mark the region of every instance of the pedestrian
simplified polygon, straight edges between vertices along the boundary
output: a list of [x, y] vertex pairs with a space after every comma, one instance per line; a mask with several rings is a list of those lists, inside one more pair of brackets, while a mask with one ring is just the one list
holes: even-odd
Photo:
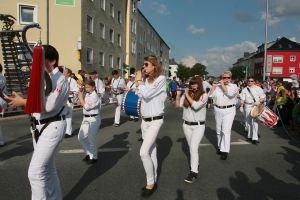
[[213, 85], [208, 95], [213, 98], [214, 104], [215, 106], [214, 111], [216, 123], [217, 141], [218, 141], [217, 145], [218, 147], [217, 154], [221, 155], [221, 160], [226, 160], [228, 156], [230, 150], [230, 146], [231, 132], [233, 122], [236, 112], [236, 108], [235, 106], [239, 88], [234, 84], [231, 83], [232, 72], [228, 71], [224, 71], [221, 76], [223, 78], [218, 82], [214, 80]]
[[183, 80], [182, 81], [179, 87], [180, 87], [181, 91], [182, 91], [181, 94], [182, 95], [184, 95], [185, 91], [185, 87], [186, 88], [190, 86], [185, 82], [187, 81]]
[[254, 84], [255, 80], [254, 77], [251, 76], [247, 78], [247, 80], [248, 86], [242, 90], [240, 94], [241, 102], [241, 106], [244, 110], [244, 113], [246, 121], [248, 133], [247, 137], [247, 141], [249, 141], [253, 143], [253, 144], [257, 144], [258, 142], [258, 122], [256, 118], [252, 117], [251, 112], [254, 107], [265, 102], [266, 95], [262, 89]]
[[183, 130], [186, 137], [190, 152], [190, 171], [189, 176], [184, 181], [188, 183], [193, 183], [197, 178], [198, 173], [199, 157], [199, 153], [198, 151], [199, 145], [203, 137], [205, 129], [206, 111], [206, 104], [208, 99], [208, 95], [204, 92], [201, 79], [198, 77], [194, 77], [189, 81], [189, 86], [185, 89], [185, 93], [181, 96], [182, 90], [177, 91], [175, 107], [178, 108], [180, 107], [183, 108], [183, 115], [182, 117], [184, 121], [182, 127], [183, 125]]
[[113, 98], [117, 99], [117, 104], [114, 105], [116, 105], [115, 112], [114, 126], [117, 127], [120, 125], [121, 104], [122, 102], [124, 92], [123, 88], [124, 90], [125, 83], [124, 79], [120, 77], [118, 72], [117, 70], [113, 70], [112, 74], [113, 76], [113, 78], [111, 82], [110, 94], [113, 94]]
[[82, 74], [82, 70], [78, 70], [78, 74], [76, 75], [78, 86], [78, 88], [82, 88], [84, 84], [83, 78], [81, 74]]
[[279, 118], [280, 118], [278, 122], [275, 126], [276, 127], [282, 127], [285, 122], [286, 118], [285, 119], [286, 111], [286, 105], [285, 105], [287, 101], [287, 96], [285, 90], [285, 86], [284, 88], [282, 80], [277, 80], [277, 84], [278, 88], [276, 94], [276, 113]]
[[169, 85], [171, 93], [171, 99], [172, 103], [175, 103], [176, 93], [177, 89], [179, 86], [178, 82], [176, 81], [176, 77], [174, 76], [172, 81], [171, 81]]
[[139, 70], [136, 74], [136, 78], [137, 94], [141, 100], [141, 109], [142, 121], [141, 126], [143, 141], [140, 151], [140, 154], [146, 174], [147, 180], [147, 184], [142, 190], [142, 196], [145, 197], [151, 196], [153, 192], [157, 189], [157, 159], [156, 138], [163, 122], [164, 107], [165, 107], [164, 103], [166, 99], [166, 78], [162, 74], [162, 70], [159, 59], [155, 56], [148, 56], [144, 58], [143, 68], [144, 66], [143, 73]]
[[291, 132], [295, 134], [297, 134], [299, 130], [299, 122], [300, 110], [300, 106], [299, 104], [300, 100], [299, 98], [295, 98], [294, 101], [295, 105], [293, 109], [292, 114], [294, 124], [294, 128]]
[[[132, 74], [129, 76], [129, 80], [126, 86], [125, 86], [124, 90], [129, 91], [127, 90], [132, 90], [132, 92], [135, 92], [136, 88], [135, 80], [135, 76], [136, 75]], [[137, 116], [128, 116], [130, 117], [129, 120], [130, 121], [138, 122], [139, 121], [139, 117]]]
[[70, 89], [69, 96], [67, 102], [67, 107], [68, 111], [66, 115], [66, 129], [65, 138], [70, 138], [72, 135], [72, 117], [74, 105], [74, 100], [75, 94], [76, 96], [79, 91], [79, 89], [77, 86], [77, 82], [71, 76], [72, 72], [69, 68], [65, 68], [63, 71], [63, 73], [67, 79], [68, 83], [69, 83]]
[[[60, 183], [55, 164], [55, 153], [64, 136], [66, 129], [65, 114], [66, 116], [67, 110], [66, 106], [69, 93], [69, 85], [65, 76], [61, 73], [59, 71], [58, 67], [59, 55], [56, 49], [50, 45], [43, 45], [45, 54], [45, 70], [52, 76], [50, 76], [52, 83], [52, 92], [45, 99], [45, 111], [40, 113], [33, 113], [32, 115], [35, 119], [34, 123], [36, 123], [36, 128], [39, 132], [40, 136], [38, 138], [33, 138], [33, 142], [34, 150], [28, 171], [28, 176], [31, 186], [32, 199], [51, 199], [62, 200], [62, 195]], [[8, 105], [15, 106], [26, 106], [27, 99], [24, 99], [15, 92], [13, 92], [14, 98], [6, 98], [10, 101]], [[31, 130], [34, 136], [33, 127]]]
[[81, 106], [83, 107], [83, 111], [84, 117], [79, 131], [78, 138], [82, 146], [85, 155], [86, 155], [82, 161], [88, 165], [97, 163], [98, 152], [97, 137], [97, 133], [101, 123], [100, 110], [100, 100], [96, 92], [96, 86], [94, 80], [88, 79], [85, 83], [85, 97], [83, 91], [78, 92], [78, 96]]

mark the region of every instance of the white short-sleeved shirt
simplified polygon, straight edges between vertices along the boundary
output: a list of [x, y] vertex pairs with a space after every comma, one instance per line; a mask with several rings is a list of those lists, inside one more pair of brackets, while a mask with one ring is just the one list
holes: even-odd
[[124, 91], [122, 90], [117, 89], [119, 88], [124, 88], [125, 84], [124, 78], [123, 80], [120, 76], [118, 79], [114, 79], [114, 77], [111, 82], [112, 90], [112, 91], [115, 95], [117, 93], [121, 93]]
[[98, 96], [94, 90], [90, 95], [88, 92], [85, 96], [85, 103], [83, 107], [83, 113], [87, 115], [99, 114], [99, 107], [100, 101]]
[[141, 115], [144, 117], [152, 117], [159, 116], [164, 114], [164, 107], [165, 107], [164, 103], [166, 99], [167, 96], [166, 91], [166, 80], [165, 76], [161, 75], [157, 78], [151, 83], [148, 82], [148, 79], [146, 79], [145, 83], [141, 83], [138, 87], [138, 89], [136, 93], [139, 97], [141, 100]]
[[208, 94], [206, 93], [204, 93], [200, 98], [198, 101], [194, 101], [190, 107], [186, 108], [183, 105], [185, 97], [185, 93], [180, 99], [180, 107], [183, 108], [183, 117], [182, 115], [183, 120], [190, 122], [194, 122], [205, 121], [206, 119], [206, 106], [208, 98]]
[[267, 97], [266, 96], [264, 92], [260, 87], [254, 85], [251, 87], [245, 87], [240, 94], [241, 101], [242, 100], [243, 100], [247, 103], [254, 103], [254, 101], [252, 97], [247, 88], [249, 88], [256, 102], [259, 102], [259, 99]]
[[126, 86], [128, 88], [126, 89], [131, 89], [136, 88], [136, 86], [135, 82], [133, 82], [129, 81]]
[[214, 104], [219, 105], [217, 106], [222, 106], [235, 105], [237, 100], [236, 98], [239, 92], [239, 89], [236, 84], [228, 83], [230, 84], [226, 85], [227, 89], [228, 92], [224, 92], [222, 87], [221, 84], [218, 84], [215, 89], [214, 91], [209, 97], [213, 98], [214, 102]]
[[70, 77], [67, 79], [70, 86], [70, 92], [73, 92], [73, 94], [69, 94], [69, 97], [74, 97], [74, 93], [75, 94], [79, 92], [79, 90], [76, 80]]

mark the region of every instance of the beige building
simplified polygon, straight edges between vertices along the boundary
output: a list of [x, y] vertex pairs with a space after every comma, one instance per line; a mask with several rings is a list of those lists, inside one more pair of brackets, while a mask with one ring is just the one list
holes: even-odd
[[[169, 48], [168, 46], [138, 9], [138, 0], [128, 0], [126, 1], [118, 0], [25, 0], [21, 1], [15, 0], [0, 0], [0, 14], [8, 14], [15, 17], [16, 21], [13, 27], [14, 30], [21, 29], [26, 25], [36, 21], [42, 27], [41, 31], [35, 28], [28, 30], [27, 35], [28, 43], [32, 46], [36, 43], [40, 35], [42, 40], [43, 44], [51, 44], [57, 49], [60, 55], [59, 65], [68, 67], [76, 74], [79, 69], [89, 72], [95, 70], [99, 72], [101, 78], [111, 75], [112, 70], [118, 70], [123, 77], [126, 77], [137, 69], [141, 68], [144, 57], [151, 54], [159, 57], [163, 67], [165, 76], [168, 74]], [[139, 41], [139, 35], [143, 36], [141, 44]], [[3, 63], [3, 57], [0, 55], [0, 63]], [[144, 26], [137, 25], [141, 21]], [[128, 73], [126, 70], [128, 65]], [[0, 54], [2, 55], [1, 49]]]

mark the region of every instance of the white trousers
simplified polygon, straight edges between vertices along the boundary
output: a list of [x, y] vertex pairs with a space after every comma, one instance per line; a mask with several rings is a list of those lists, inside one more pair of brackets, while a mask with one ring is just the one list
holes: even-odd
[[258, 140], [258, 123], [256, 119], [251, 116], [251, 110], [256, 106], [252, 105], [245, 105], [244, 109], [245, 111], [244, 110], [245, 114], [245, 117], [247, 121], [248, 132], [248, 136], [247, 137], [252, 139], [253, 140]]
[[120, 117], [121, 111], [121, 107], [123, 96], [123, 94], [120, 94], [115, 96], [118, 102], [119, 103], [114, 105], [116, 105], [115, 114], [115, 118], [114, 122], [117, 124], [120, 124]]
[[[28, 176], [31, 186], [32, 200], [58, 200], [62, 199], [62, 195], [59, 178], [58, 177], [55, 164], [55, 153], [59, 145], [63, 139], [66, 127], [66, 121], [57, 121], [49, 124], [42, 133], [37, 143], [34, 138], [33, 141], [34, 150], [28, 171]], [[44, 126], [40, 125], [37, 125], [37, 129], [39, 130]]]
[[233, 121], [236, 113], [236, 109], [235, 105], [234, 107], [222, 109], [218, 108], [215, 105], [214, 111], [216, 123], [216, 130], [218, 142], [218, 148], [219, 148], [221, 152], [225, 152], [229, 153], [230, 149], [230, 146], [231, 132]]
[[67, 103], [67, 107], [66, 122], [66, 134], [71, 135], [72, 135], [72, 118], [74, 103], [74, 98], [71, 99], [72, 103], [70, 103], [68, 99]]
[[101, 120], [100, 115], [98, 115], [94, 117], [84, 117], [84, 118], [81, 125], [78, 136], [78, 139], [80, 142], [84, 151], [85, 155], [89, 155], [90, 159], [97, 159], [98, 153], [97, 134], [99, 128], [101, 123]]
[[142, 120], [141, 126], [143, 141], [140, 151], [140, 154], [146, 174], [147, 181], [147, 185], [151, 185], [157, 182], [157, 165], [158, 167], [157, 159], [156, 138], [160, 129], [160, 128], [163, 123], [163, 119], [158, 119], [160, 120], [154, 120], [150, 122], [146, 122]]
[[189, 146], [190, 152], [190, 161], [191, 171], [197, 173], [198, 173], [199, 158], [199, 154], [198, 151], [199, 145], [203, 137], [205, 129], [205, 125], [191, 125], [191, 126], [184, 123], [183, 126], [183, 130], [187, 140]]
[[2, 129], [0, 124], [0, 145], [4, 145], [4, 142], [2, 134]]

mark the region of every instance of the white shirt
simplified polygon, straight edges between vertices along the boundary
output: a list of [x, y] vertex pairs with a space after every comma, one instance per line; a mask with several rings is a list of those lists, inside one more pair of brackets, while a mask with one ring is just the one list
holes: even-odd
[[208, 98], [208, 94], [206, 93], [204, 93], [200, 98], [198, 101], [194, 101], [190, 107], [186, 108], [183, 105], [185, 97], [185, 93], [180, 99], [180, 107], [183, 108], [183, 117], [182, 115], [183, 120], [190, 122], [194, 122], [205, 121], [206, 119], [206, 105]]
[[164, 107], [165, 107], [164, 103], [166, 99], [167, 96], [166, 91], [166, 80], [165, 76], [161, 75], [158, 78], [151, 83], [148, 82], [148, 78], [147, 78], [145, 83], [141, 83], [138, 87], [138, 88], [137, 92], [136, 92], [141, 100], [141, 113], [142, 117], [152, 117], [159, 116], [164, 114]]
[[125, 84], [124, 78], [123, 80], [120, 76], [118, 79], [116, 79], [112, 78], [111, 84], [112, 88], [112, 92], [115, 94], [116, 93], [120, 93], [124, 91], [122, 90], [117, 89], [119, 88], [124, 88]]
[[69, 97], [74, 97], [74, 93], [75, 94], [79, 92], [79, 88], [78, 88], [76, 80], [70, 77], [68, 78], [68, 82], [70, 86], [70, 92], [73, 92], [73, 94], [69, 94]]
[[38, 120], [45, 119], [57, 115], [60, 111], [63, 105], [64, 107], [65, 105], [63, 112], [62, 111], [60, 115], [65, 115], [67, 112], [67, 108], [66, 110], [67, 104], [67, 100], [69, 96], [70, 87], [66, 77], [60, 72], [59, 71], [57, 66], [53, 71], [49, 74], [52, 82], [52, 91], [45, 99], [45, 111], [41, 113], [33, 113], [33, 116]]
[[88, 92], [85, 96], [85, 103], [83, 107], [83, 112], [86, 116], [87, 115], [99, 114], [99, 107], [100, 101], [98, 96], [94, 90], [90, 95]]
[[263, 89], [257, 86], [253, 85], [252, 87], [245, 87], [240, 94], [240, 96], [241, 100], [245, 100], [245, 103], [254, 103], [254, 101], [252, 97], [247, 88], [249, 88], [254, 97], [255, 101], [257, 102], [261, 101], [258, 99], [265, 98], [266, 96], [263, 90]]
[[128, 90], [134, 88], [136, 88], [136, 86], [135, 82], [133, 82], [129, 81], [126, 86]]
[[105, 93], [105, 86], [102, 80], [97, 78], [94, 80], [96, 87], [97, 92], [99, 95], [100, 93], [102, 97], [104, 94], [102, 93]]
[[224, 92], [222, 87], [219, 83], [216, 87], [214, 91], [209, 97], [213, 98], [214, 102], [214, 104], [219, 105], [217, 106], [222, 106], [235, 105], [237, 100], [236, 101], [236, 97], [238, 94], [239, 89], [238, 88], [236, 85], [236, 84], [229, 83], [226, 87], [227, 87], [228, 92]]
[[207, 88], [211, 89], [212, 87], [213, 86], [206, 81], [203, 81], [203, 88], [204, 92], [207, 92]]

